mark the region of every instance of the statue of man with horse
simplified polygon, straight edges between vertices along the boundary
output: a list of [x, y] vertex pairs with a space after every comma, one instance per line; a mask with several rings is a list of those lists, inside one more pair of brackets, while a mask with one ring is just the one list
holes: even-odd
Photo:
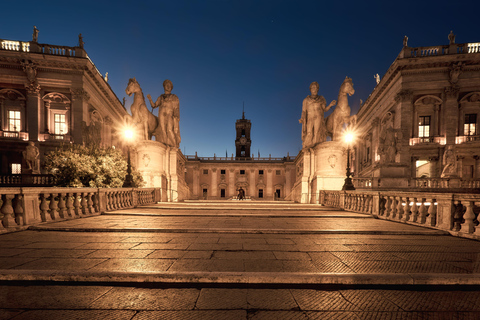
[[169, 80], [165, 80], [163, 84], [165, 93], [160, 96], [154, 104], [150, 95], [147, 95], [152, 106], [152, 110], [157, 107], [159, 108], [159, 115], [158, 117], [148, 110], [142, 90], [136, 79], [130, 79], [125, 92], [130, 96], [134, 93], [134, 100], [131, 109], [132, 116], [130, 120], [136, 128], [140, 130], [141, 134], [140, 138], [143, 140], [151, 140], [154, 135], [157, 142], [158, 141], [174, 147], [179, 147], [180, 141], [179, 121], [180, 117], [179, 108], [179, 100], [177, 96], [171, 93], [174, 84]]

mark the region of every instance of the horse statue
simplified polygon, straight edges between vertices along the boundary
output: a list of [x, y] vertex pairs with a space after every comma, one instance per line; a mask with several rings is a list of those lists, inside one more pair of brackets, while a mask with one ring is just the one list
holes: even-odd
[[348, 94], [349, 96], [353, 95], [355, 91], [353, 87], [353, 83], [351, 78], [346, 77], [340, 88], [337, 101], [337, 104], [334, 110], [326, 119], [326, 126], [327, 136], [329, 136], [334, 140], [340, 140], [344, 124], [351, 125], [355, 125], [357, 117], [356, 115], [350, 116], [351, 109], [348, 103]]
[[148, 110], [142, 90], [139, 85], [135, 78], [131, 78], [125, 91], [127, 95], [131, 96], [132, 92], [134, 95], [134, 100], [131, 106], [131, 111], [133, 119], [133, 124], [139, 127], [142, 132], [143, 139], [147, 140], [151, 140], [153, 134], [158, 125], [158, 118]]

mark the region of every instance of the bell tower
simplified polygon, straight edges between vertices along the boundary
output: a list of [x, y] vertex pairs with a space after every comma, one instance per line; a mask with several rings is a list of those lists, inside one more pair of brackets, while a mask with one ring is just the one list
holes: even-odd
[[244, 112], [242, 112], [242, 119], [236, 120], [236, 137], [235, 141], [236, 151], [236, 160], [242, 160], [251, 159], [251, 155], [250, 151], [251, 143], [250, 135], [251, 127], [251, 121], [245, 118]]

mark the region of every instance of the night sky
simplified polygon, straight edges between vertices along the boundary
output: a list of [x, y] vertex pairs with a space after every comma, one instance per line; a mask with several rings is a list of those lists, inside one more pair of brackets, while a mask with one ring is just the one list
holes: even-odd
[[154, 100], [163, 92], [162, 82], [169, 78], [174, 84], [173, 92], [180, 98], [181, 151], [190, 156], [197, 151], [199, 156], [226, 156], [235, 152], [235, 120], [241, 118], [244, 104], [246, 118], [252, 121], [252, 154], [264, 156], [280, 157], [297, 154], [301, 148], [301, 127], [299, 121], [303, 99], [310, 93], [309, 86], [312, 81], [320, 82], [319, 94], [324, 96], [328, 102], [337, 98], [339, 88], [346, 76], [352, 77], [356, 93], [348, 99], [353, 113], [358, 111], [360, 99], [365, 101], [375, 86], [374, 74], [383, 75], [402, 49], [403, 38], [407, 34], [410, 47], [447, 45], [450, 29], [456, 34], [456, 43], [480, 42], [480, 31], [478, 15], [480, 5], [478, 1], [416, 1], [405, 2], [377, 1], [245, 1], [216, 0], [212, 1], [65, 1], [4, 1], [1, 6], [0, 39], [30, 41], [34, 24], [39, 30], [39, 43], [74, 46], [78, 44], [78, 34], [82, 33], [86, 52], [103, 75], [108, 72], [110, 85], [120, 100], [125, 96], [127, 109], [134, 99], [124, 94], [129, 78], [136, 77], [145, 95], [150, 94]]

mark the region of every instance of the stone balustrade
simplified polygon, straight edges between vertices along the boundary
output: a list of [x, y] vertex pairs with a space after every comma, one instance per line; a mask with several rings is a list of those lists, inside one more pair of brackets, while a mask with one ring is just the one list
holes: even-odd
[[13, 230], [23, 229], [31, 225], [45, 222], [77, 218], [101, 214], [106, 211], [135, 207], [140, 205], [159, 202], [161, 199], [160, 189], [156, 188], [59, 188], [52, 187], [50, 188], [35, 188], [0, 188], [1, 203], [0, 212], [0, 233]]
[[319, 201], [323, 205], [342, 208], [348, 211], [370, 214], [382, 219], [421, 226], [446, 231], [454, 235], [480, 240], [480, 228], [478, 218], [480, 210], [480, 194], [446, 193], [414, 192], [386, 191], [323, 191]]
[[3, 50], [25, 52], [29, 52], [40, 53], [48, 55], [68, 56], [75, 57], [86, 57], [86, 53], [84, 49], [80, 47], [59, 46], [55, 45], [46, 44], [42, 44], [35, 42], [27, 42], [8, 40], [4, 39], [0, 39], [0, 49]]

